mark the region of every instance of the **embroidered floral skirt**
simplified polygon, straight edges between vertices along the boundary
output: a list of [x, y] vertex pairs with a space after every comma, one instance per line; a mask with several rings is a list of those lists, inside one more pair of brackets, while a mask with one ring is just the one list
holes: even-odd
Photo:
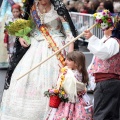
[[69, 103], [71, 102], [65, 103], [64, 102], [60, 103], [60, 104], [58, 108], [59, 109], [52, 108], [49, 113], [46, 120], [92, 120], [92, 106], [89, 105], [89, 106], [85, 103], [83, 99], [81, 98], [79, 102], [75, 103]]

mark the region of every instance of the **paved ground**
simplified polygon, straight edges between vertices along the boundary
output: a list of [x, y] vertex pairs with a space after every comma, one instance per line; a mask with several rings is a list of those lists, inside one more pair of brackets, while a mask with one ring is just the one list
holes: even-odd
[[1, 101], [3, 91], [5, 78], [6, 72], [6, 70], [1, 70], [0, 68], [0, 103]]

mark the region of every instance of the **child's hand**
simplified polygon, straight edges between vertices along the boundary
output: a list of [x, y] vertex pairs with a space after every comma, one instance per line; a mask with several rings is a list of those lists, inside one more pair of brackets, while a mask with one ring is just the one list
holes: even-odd
[[19, 43], [20, 41], [21, 46], [26, 47], [28, 47], [29, 46], [26, 41], [22, 38], [19, 38]]
[[87, 40], [88, 39], [93, 35], [89, 30], [85, 30], [84, 32], [84, 36]]
[[8, 48], [7, 47], [7, 43], [4, 43], [4, 47]]

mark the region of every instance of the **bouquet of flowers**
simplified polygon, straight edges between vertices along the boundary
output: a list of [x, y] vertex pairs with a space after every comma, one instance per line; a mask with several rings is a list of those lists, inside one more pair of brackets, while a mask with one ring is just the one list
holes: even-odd
[[16, 21], [8, 23], [10, 24], [6, 26], [5, 27], [9, 34], [19, 37], [25, 38], [24, 39], [28, 42], [26, 43], [30, 44], [30, 40], [28, 36], [32, 29], [33, 25], [32, 26], [32, 21], [30, 20], [21, 19], [17, 19]]
[[66, 93], [62, 87], [59, 89], [59, 90], [55, 88], [49, 89], [46, 91], [44, 93], [45, 96], [50, 97], [49, 106], [55, 108], [57, 108], [59, 106], [60, 102], [68, 102], [68, 98]]
[[95, 13], [93, 16], [96, 22], [98, 27], [102, 28], [104, 30], [108, 29], [109, 27], [113, 26], [113, 19], [111, 14], [109, 10], [104, 10], [101, 12]]

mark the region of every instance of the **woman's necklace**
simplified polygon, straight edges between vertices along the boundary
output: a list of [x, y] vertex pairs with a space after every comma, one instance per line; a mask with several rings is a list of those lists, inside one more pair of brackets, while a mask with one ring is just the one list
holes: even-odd
[[46, 8], [43, 9], [43, 13], [40, 13], [40, 11], [38, 7], [38, 5], [36, 5], [36, 9], [41, 22], [41, 24], [44, 24], [44, 17], [46, 12], [47, 12]]

